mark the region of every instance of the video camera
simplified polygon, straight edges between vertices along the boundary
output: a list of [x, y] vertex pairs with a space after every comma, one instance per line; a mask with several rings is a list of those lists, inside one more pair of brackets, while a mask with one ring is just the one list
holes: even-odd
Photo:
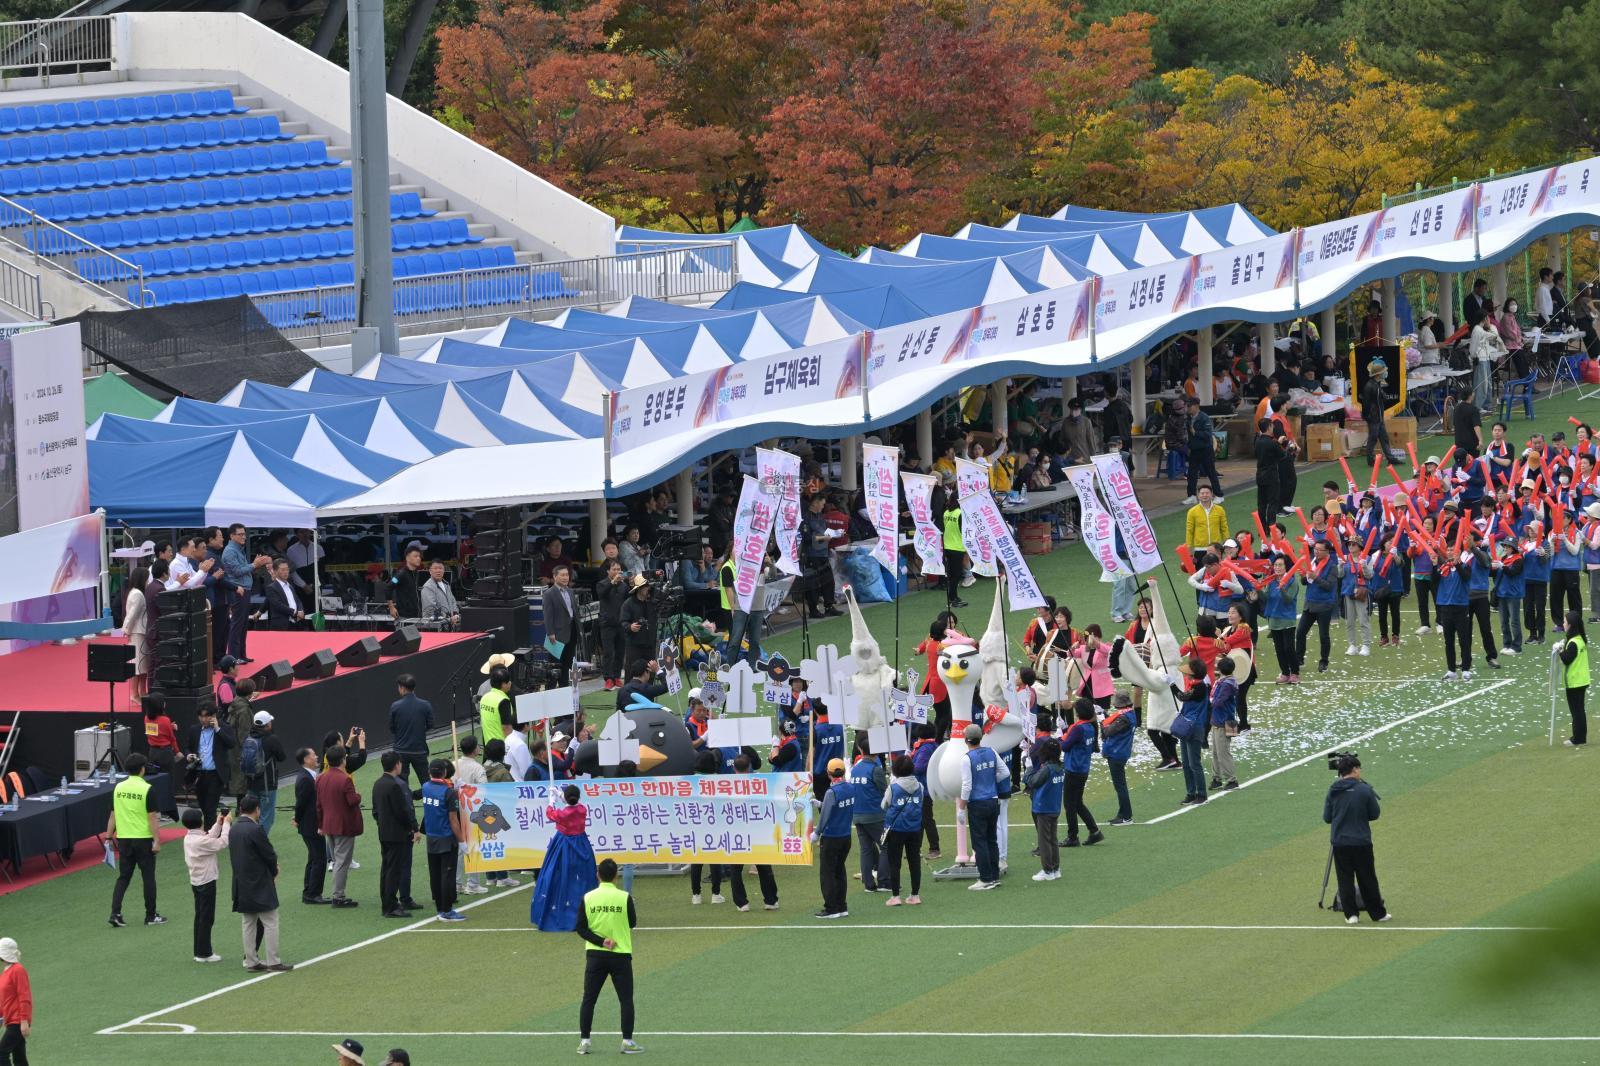
[[664, 527], [659, 530], [656, 542], [652, 549], [656, 562], [670, 562], [699, 561], [701, 557], [701, 549], [706, 540], [704, 527], [697, 525], [685, 527]]
[[1355, 759], [1359, 765], [1359, 759], [1357, 753], [1353, 751], [1334, 751], [1327, 754], [1327, 765], [1329, 770], [1336, 773], [1339, 773], [1339, 764], [1342, 759], [1347, 758]]

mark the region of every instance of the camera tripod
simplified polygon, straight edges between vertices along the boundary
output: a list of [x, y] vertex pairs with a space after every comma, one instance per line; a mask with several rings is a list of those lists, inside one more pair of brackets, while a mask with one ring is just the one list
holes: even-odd
[[[1330, 842], [1319, 898], [1317, 905], [1319, 909], [1329, 909], [1342, 912], [1343, 908], [1337, 888], [1331, 906], [1325, 906], [1324, 901], [1333, 868], [1334, 858], [1333, 846]], [[1355, 905], [1358, 910], [1364, 909], [1365, 905], [1360, 893], [1359, 886], [1352, 886], [1355, 894]]]

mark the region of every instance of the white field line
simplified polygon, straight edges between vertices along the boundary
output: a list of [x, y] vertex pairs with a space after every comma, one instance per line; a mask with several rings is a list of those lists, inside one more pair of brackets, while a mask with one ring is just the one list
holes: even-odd
[[[907, 1039], [1010, 1039], [1035, 1041], [1043, 1039], [1226, 1041], [1230, 1040], [1328, 1042], [1600, 1043], [1600, 1035], [1493, 1035], [1393, 1034], [1187, 1033], [1130, 1033], [1067, 1031], [987, 1032], [871, 1031], [833, 1029], [776, 1031], [730, 1030], [663, 1031], [639, 1035], [646, 1044], [653, 1038], [848, 1038], [865, 1037]], [[354, 1030], [324, 1031], [291, 1030], [271, 1031], [232, 1030], [198, 1031], [188, 1027], [176, 1032], [103, 1030], [101, 1035], [140, 1036], [282, 1037], [335, 1039], [353, 1035], [385, 1039], [486, 1037], [491, 1038], [578, 1037], [578, 1030], [435, 1030], [371, 1033]], [[620, 1033], [597, 1031], [592, 1035], [614, 1037]]]
[[[934, 930], [1135, 931], [1278, 931], [1347, 932], [1351, 929], [1340, 917], [1337, 924], [1313, 925], [1100, 924], [1096, 923], [1071, 924], [933, 923], [922, 924], [827, 922], [812, 924], [718, 924], [651, 927], [637, 927], [636, 932], [758, 931], [767, 932], [852, 930]], [[1376, 933], [1548, 932], [1553, 927], [1537, 926], [1397, 926], [1391, 923], [1372, 923], [1357, 927], [1360, 931]], [[412, 930], [418, 933], [451, 934], [484, 933], [508, 934], [540, 932], [534, 926], [480, 927], [453, 925]]]

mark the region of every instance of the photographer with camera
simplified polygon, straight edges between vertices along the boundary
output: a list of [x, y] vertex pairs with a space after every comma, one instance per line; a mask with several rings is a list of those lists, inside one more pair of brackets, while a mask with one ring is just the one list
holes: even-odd
[[1370, 823], [1380, 816], [1379, 795], [1362, 779], [1360, 759], [1353, 753], [1337, 753], [1330, 756], [1330, 762], [1338, 774], [1325, 799], [1323, 818], [1331, 827], [1332, 858], [1337, 873], [1338, 901], [1343, 910], [1347, 924], [1358, 924], [1360, 908], [1364, 907], [1376, 923], [1392, 919], [1385, 907], [1376, 874]]
[[623, 636], [623, 660], [630, 663], [638, 659], [649, 660], [655, 658], [657, 643], [656, 631], [657, 627], [656, 610], [652, 602], [653, 584], [644, 574], [637, 574], [631, 580], [629, 598], [623, 603], [619, 613]]

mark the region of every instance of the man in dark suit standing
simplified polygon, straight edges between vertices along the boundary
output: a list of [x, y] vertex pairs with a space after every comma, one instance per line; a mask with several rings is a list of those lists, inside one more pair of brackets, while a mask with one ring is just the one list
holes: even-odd
[[560, 662], [560, 684], [569, 684], [571, 666], [574, 659], [576, 631], [576, 603], [571, 586], [571, 570], [566, 564], [558, 564], [552, 571], [552, 585], [542, 594], [543, 619], [546, 635], [545, 648]]
[[215, 821], [218, 804], [224, 791], [227, 762], [227, 752], [236, 746], [236, 736], [228, 726], [219, 722], [216, 707], [206, 706], [200, 709], [197, 723], [188, 727], [184, 749], [188, 754], [189, 767], [187, 777], [194, 790], [197, 806], [201, 809], [207, 829]]
[[278, 954], [279, 903], [275, 885], [278, 868], [277, 855], [266, 833], [259, 824], [259, 799], [252, 793], [246, 793], [239, 802], [239, 819], [229, 831], [229, 847], [233, 871], [232, 892], [233, 910], [241, 915], [245, 971], [253, 973], [290, 971], [295, 967], [281, 961]]
[[294, 776], [295, 800], [293, 822], [306, 847], [307, 857], [303, 878], [302, 902], [308, 904], [327, 904], [332, 902], [324, 895], [327, 859], [326, 848], [320, 831], [315, 782], [317, 774], [318, 756], [313, 748], [303, 746], [294, 753], [298, 769]]
[[411, 894], [410, 887], [413, 846], [420, 834], [410, 792], [401, 776], [406, 772], [399, 753], [392, 751], [383, 754], [381, 761], [383, 772], [374, 785], [372, 796], [372, 812], [377, 823], [381, 854], [380, 889], [381, 909], [385, 917], [408, 918], [408, 910], [419, 909]]
[[433, 709], [430, 703], [415, 694], [416, 682], [412, 675], [402, 674], [397, 679], [399, 699], [392, 704], [389, 713], [389, 724], [392, 747], [405, 764], [401, 780], [414, 768], [417, 774], [417, 788], [429, 781], [427, 733], [433, 727]]
[[265, 592], [267, 611], [267, 629], [272, 630], [292, 630], [300, 628], [305, 616], [290, 580], [290, 566], [287, 558], [279, 558], [273, 562], [271, 580], [266, 583]]

